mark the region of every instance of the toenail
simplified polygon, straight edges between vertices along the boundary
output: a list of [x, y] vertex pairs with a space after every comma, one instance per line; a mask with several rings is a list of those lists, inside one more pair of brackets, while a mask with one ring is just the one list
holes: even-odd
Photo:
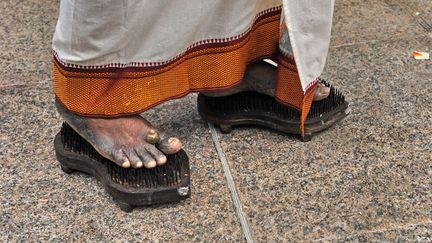
[[168, 139], [168, 143], [172, 144], [170, 143], [176, 143], [180, 140], [176, 139], [178, 138], [172, 137]]
[[125, 168], [129, 168], [130, 166], [130, 162], [127, 160], [123, 162], [121, 166]]
[[137, 161], [136, 167], [140, 168], [141, 167], [143, 166], [143, 162], [139, 161], [138, 163]]
[[152, 168], [156, 166], [156, 161], [152, 160], [153, 161], [148, 162], [146, 167], [148, 168]]
[[158, 161], [158, 165], [161, 165], [166, 163], [167, 159], [164, 155], [163, 157], [161, 157]]

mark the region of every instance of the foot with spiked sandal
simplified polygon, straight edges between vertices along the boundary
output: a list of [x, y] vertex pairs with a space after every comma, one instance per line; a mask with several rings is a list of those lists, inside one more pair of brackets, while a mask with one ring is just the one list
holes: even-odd
[[58, 111], [65, 121], [61, 130], [56, 136], [54, 144], [57, 158], [63, 171], [69, 174], [75, 171], [80, 171], [92, 175], [100, 181], [122, 210], [129, 212], [135, 207], [162, 203], [175, 202], [189, 197], [190, 193], [189, 186], [190, 182], [188, 157], [182, 149], [182, 144], [178, 138], [168, 136], [154, 127], [139, 115], [114, 118], [94, 118], [79, 116], [67, 110], [57, 101], [56, 105]]
[[[273, 65], [264, 61], [262, 61], [249, 65], [247, 69], [243, 80], [241, 84], [229, 90], [221, 92], [207, 92], [198, 94], [198, 111], [202, 118], [219, 126], [221, 131], [225, 133], [230, 133], [235, 126], [244, 125], [254, 125], [263, 126], [289, 134], [298, 135], [302, 135], [301, 126], [301, 113], [296, 109], [280, 104], [274, 97], [274, 91], [276, 76], [276, 67]], [[318, 85], [310, 111], [304, 125], [304, 133], [301, 137], [302, 141], [310, 141], [313, 135], [325, 130], [348, 115], [348, 104], [343, 94], [327, 82], [320, 79]]]
[[[138, 115], [113, 118], [98, 118], [84, 117], [73, 113], [64, 108], [57, 100], [56, 105], [58, 111], [65, 121], [61, 130], [55, 138], [55, 145], [56, 155], [64, 172], [69, 173], [80, 171], [91, 175], [101, 181], [107, 191], [119, 205], [122, 210], [130, 212], [135, 207], [163, 203], [173, 202], [188, 198], [190, 194], [190, 173], [188, 156], [182, 149], [182, 144], [178, 138], [167, 135], [159, 130], [142, 117]], [[210, 92], [198, 94], [198, 109], [200, 114], [204, 119], [219, 125], [223, 132], [230, 132], [234, 125], [257, 125], [266, 126], [284, 132], [292, 134], [301, 134], [300, 123], [300, 112], [277, 102], [274, 97], [274, 91], [276, 76], [275, 67], [265, 62], [259, 62], [249, 66], [242, 83], [235, 87], [226, 91]], [[303, 140], [310, 139], [312, 135], [329, 127], [346, 116], [348, 104], [341, 93], [325, 81], [320, 81], [316, 90], [313, 104], [304, 128], [305, 132]]]

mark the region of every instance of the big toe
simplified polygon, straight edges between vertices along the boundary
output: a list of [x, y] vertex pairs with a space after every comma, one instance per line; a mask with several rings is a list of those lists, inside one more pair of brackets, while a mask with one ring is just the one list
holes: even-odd
[[319, 101], [324, 99], [328, 97], [330, 93], [330, 87], [320, 85], [316, 90], [314, 97], [314, 101]]
[[170, 138], [165, 138], [160, 141], [157, 146], [159, 150], [166, 154], [174, 154], [178, 152], [182, 147], [182, 143], [181, 142], [178, 138], [174, 137], [168, 137]]

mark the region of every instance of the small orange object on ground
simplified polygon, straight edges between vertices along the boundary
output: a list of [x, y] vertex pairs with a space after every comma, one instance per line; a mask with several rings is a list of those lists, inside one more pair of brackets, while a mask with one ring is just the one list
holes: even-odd
[[429, 53], [427, 52], [423, 52], [413, 51], [412, 54], [415, 59], [420, 60], [429, 60]]

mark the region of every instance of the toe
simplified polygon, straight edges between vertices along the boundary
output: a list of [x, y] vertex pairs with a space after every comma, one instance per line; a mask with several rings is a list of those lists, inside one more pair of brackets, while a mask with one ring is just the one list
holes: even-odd
[[171, 137], [161, 136], [161, 139], [157, 145], [158, 149], [162, 151], [163, 153], [168, 154], [174, 154], [178, 152], [182, 147], [182, 143], [181, 142], [178, 138], [174, 137]]
[[317, 87], [314, 97], [314, 100], [317, 101], [322, 100], [328, 97], [330, 93], [330, 87], [328, 87], [320, 85], [320, 86]]
[[162, 165], [166, 163], [167, 159], [165, 155], [154, 146], [152, 145], [148, 145], [150, 146], [146, 146], [146, 149], [151, 155], [155, 160], [157, 164], [158, 165]]
[[149, 161], [144, 162], [144, 166], [149, 169], [156, 167], [156, 162], [154, 159]]
[[132, 167], [135, 168], [141, 168], [143, 165], [143, 163], [141, 159], [138, 155], [134, 149], [130, 148], [130, 149], [125, 150], [125, 153], [128, 158], [130, 162]]
[[152, 155], [149, 153], [145, 147], [146, 146], [142, 146], [139, 148], [135, 149], [136, 152], [140, 158], [146, 168], [153, 168], [156, 166], [156, 162]]
[[110, 159], [117, 164], [125, 168], [129, 168], [131, 165], [131, 163], [127, 156], [125, 154], [123, 150], [119, 150], [111, 153]]

